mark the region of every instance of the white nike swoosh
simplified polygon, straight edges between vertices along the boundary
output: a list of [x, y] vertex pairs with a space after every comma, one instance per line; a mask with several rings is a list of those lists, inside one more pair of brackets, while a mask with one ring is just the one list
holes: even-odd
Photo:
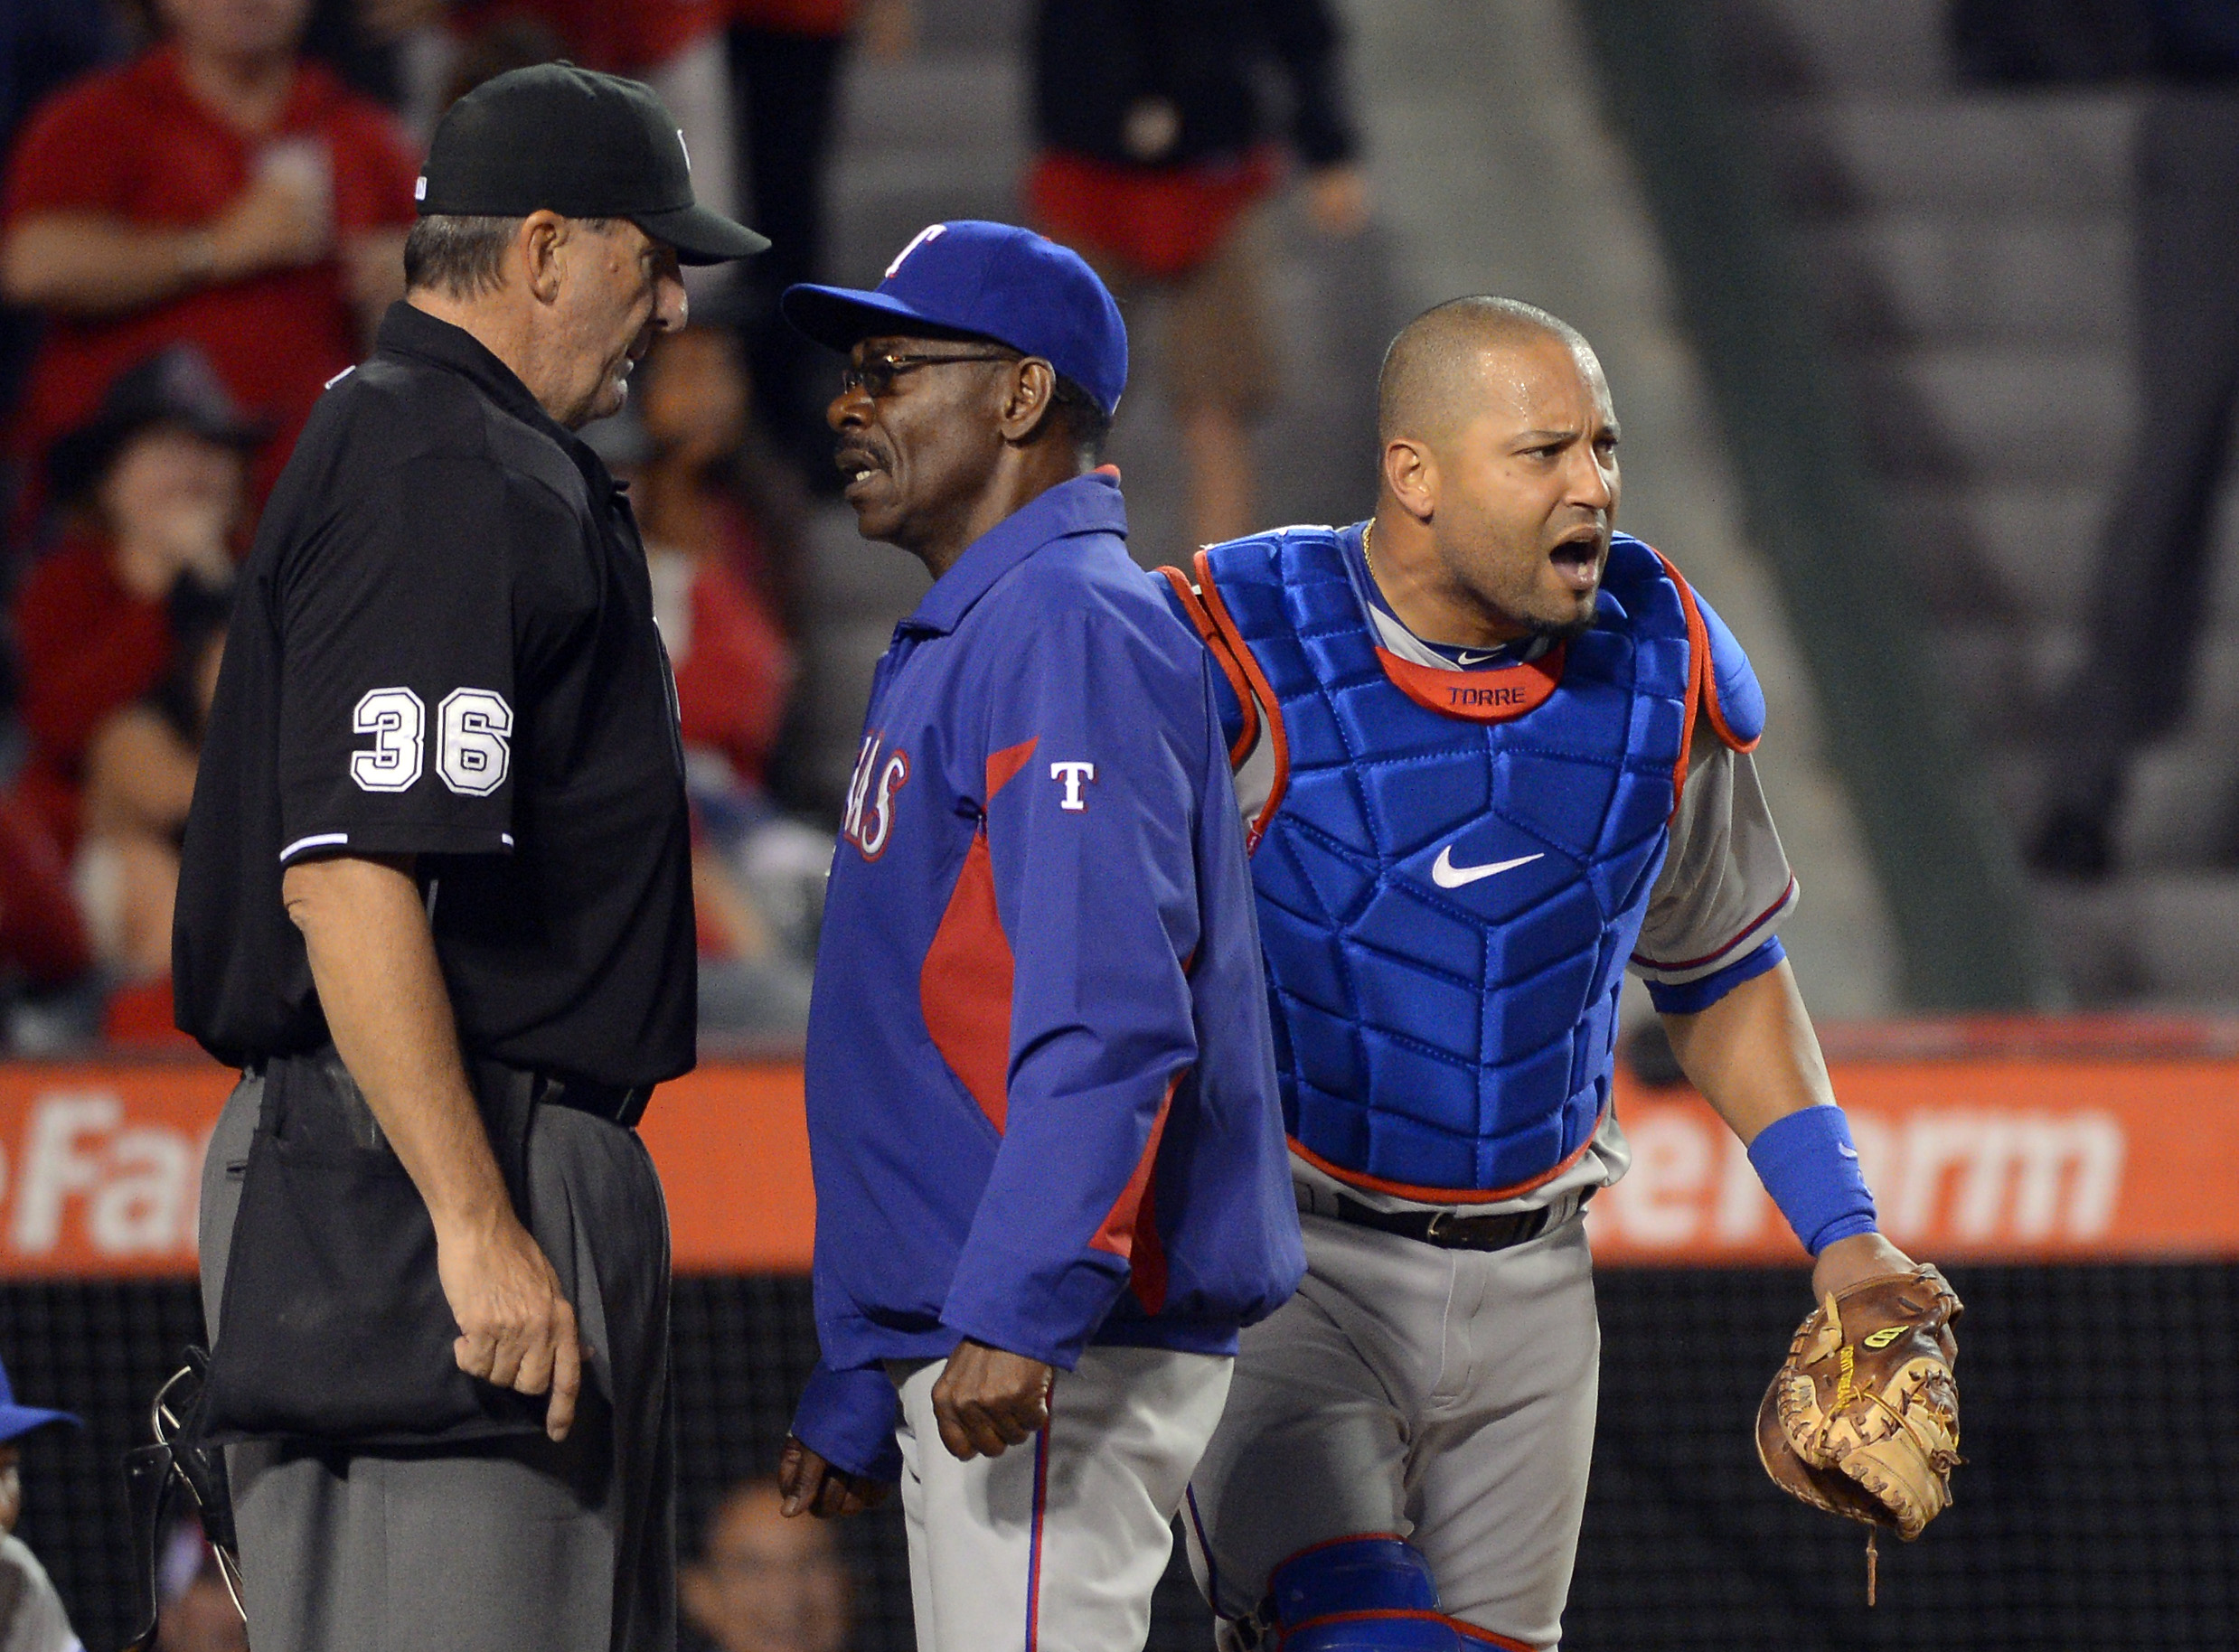
[[1432, 868], [1433, 881], [1442, 888], [1456, 888], [1483, 878], [1508, 871], [1544, 858], [1544, 852], [1531, 854], [1507, 860], [1472, 867], [1455, 867], [1451, 860], [1451, 845], [1442, 849]]
[[1473, 657], [1466, 652], [1458, 652], [1456, 656], [1457, 664], [1466, 667], [1495, 658], [1495, 652], [1489, 652], [1477, 655]]

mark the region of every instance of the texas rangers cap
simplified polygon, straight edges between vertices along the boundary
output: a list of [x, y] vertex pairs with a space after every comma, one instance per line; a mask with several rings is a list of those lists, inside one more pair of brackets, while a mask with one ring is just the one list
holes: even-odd
[[785, 291], [780, 305], [786, 320], [810, 339], [841, 352], [880, 333], [909, 333], [917, 324], [983, 337], [1049, 361], [1058, 374], [1081, 386], [1108, 415], [1116, 408], [1125, 385], [1128, 358], [1126, 333], [1115, 302], [1101, 280], [1077, 253], [1024, 228], [982, 221], [952, 221], [926, 227], [901, 250], [873, 291], [798, 284]]
[[495, 77], [454, 102], [436, 129], [416, 192], [419, 214], [522, 216], [542, 209], [578, 218], [623, 218], [676, 249], [682, 263], [704, 266], [765, 251], [768, 239], [694, 202], [687, 146], [681, 128], [652, 90], [640, 82], [560, 61], [535, 65]]

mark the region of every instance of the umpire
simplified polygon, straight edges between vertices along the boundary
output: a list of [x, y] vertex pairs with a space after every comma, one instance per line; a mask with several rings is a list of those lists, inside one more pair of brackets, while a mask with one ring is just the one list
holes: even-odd
[[683, 772], [674, 697], [628, 502], [574, 429], [622, 406], [631, 364], [687, 314], [678, 268], [758, 252], [762, 238], [696, 205], [677, 125], [643, 85], [559, 64], [501, 76], [456, 104], [435, 134], [406, 257], [408, 296], [384, 319], [372, 359], [328, 389], [278, 486], [245, 572], [187, 829], [174, 946], [180, 1025], [244, 1076], [224, 1110], [204, 1166], [202, 1262], [213, 1345], [209, 1417], [229, 1452], [252, 1637], [272, 1648], [666, 1649], [673, 1645], [673, 1438], [667, 1376], [668, 1229], [657, 1178], [634, 1129], [652, 1086], [693, 1065], [695, 966]]

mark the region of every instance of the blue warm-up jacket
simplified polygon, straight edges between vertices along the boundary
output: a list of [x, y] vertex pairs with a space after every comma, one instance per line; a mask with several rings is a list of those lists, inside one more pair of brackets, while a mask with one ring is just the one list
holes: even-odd
[[827, 894], [806, 1054], [807, 1107], [817, 1205], [814, 1298], [823, 1358], [797, 1409], [795, 1432], [836, 1467], [894, 1478], [897, 1399], [882, 1362], [947, 1356], [964, 1336], [1069, 1369], [1092, 1343], [1233, 1354], [1238, 1329], [1279, 1307], [1304, 1272], [1274, 1064], [1253, 896], [1208, 653], [1124, 550], [1125, 511], [1114, 476], [1100, 471], [1050, 490], [975, 541], [900, 625], [879, 666]]

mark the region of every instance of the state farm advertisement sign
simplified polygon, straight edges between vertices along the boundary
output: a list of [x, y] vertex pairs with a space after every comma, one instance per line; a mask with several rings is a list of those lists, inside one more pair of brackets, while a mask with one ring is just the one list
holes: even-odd
[[17, 1277], [67, 1275], [167, 1275], [193, 1271], [200, 1174], [205, 1144], [234, 1075], [211, 1066], [66, 1067], [0, 1065], [0, 1275]]
[[[201, 1169], [207, 1140], [236, 1075], [208, 1063], [120, 1065], [0, 1064], [0, 1278], [189, 1275], [194, 1271]], [[642, 1131], [660, 1169], [670, 1206], [675, 1265], [683, 1272], [798, 1272], [809, 1265], [814, 1204], [797, 1065], [713, 1065], [661, 1088]]]
[[[2150, 1259], [2239, 1255], [2239, 1064], [2229, 1062], [2009, 1061], [1847, 1064], [1833, 1070], [1885, 1230], [1898, 1245], [1924, 1257], [1957, 1260]], [[1635, 1152], [1632, 1172], [1597, 1199], [1588, 1216], [1596, 1257], [1613, 1262], [1735, 1262], [1801, 1259], [1800, 1247], [1759, 1184], [1740, 1144], [1698, 1097], [1621, 1093], [1620, 1115]]]
[[[2239, 1257], [2239, 1060], [2015, 1060], [1849, 1062], [1834, 1069], [1887, 1233], [1918, 1255], [1951, 1262]], [[0, 1065], [0, 1277], [178, 1276], [193, 1272], [202, 1150], [234, 1075], [210, 1065]], [[669, 1198], [677, 1269], [695, 1272], [801, 1271], [810, 1257], [814, 1207], [797, 1066], [717, 1064], [661, 1089], [644, 1128]], [[1619, 1109], [1635, 1153], [1632, 1173], [1596, 1200], [1589, 1218], [1597, 1256], [1607, 1264], [1714, 1264], [1801, 1261], [1800, 1249], [1759, 1186], [1740, 1146], [1701, 1101], [1687, 1092], [1643, 1092], [1621, 1085]]]

